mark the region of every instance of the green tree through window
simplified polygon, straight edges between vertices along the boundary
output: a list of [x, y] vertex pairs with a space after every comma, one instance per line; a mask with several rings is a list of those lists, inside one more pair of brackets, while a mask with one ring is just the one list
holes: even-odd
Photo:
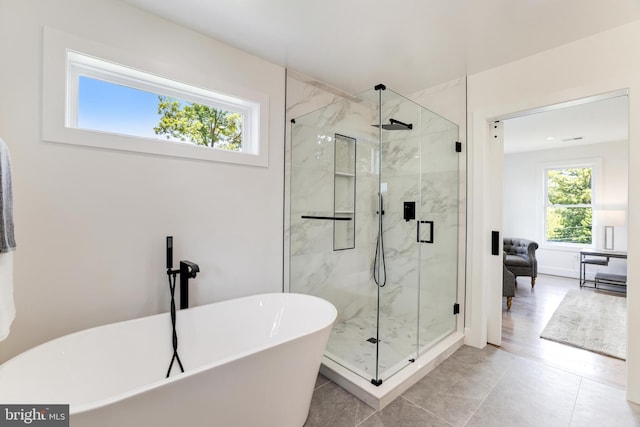
[[199, 145], [234, 151], [242, 151], [242, 125], [243, 119], [241, 114], [200, 104], [185, 102], [170, 97], [159, 95], [158, 100], [158, 113], [161, 117], [159, 123], [154, 129], [155, 135], [166, 135], [167, 139], [176, 139], [182, 141], [187, 141]]
[[548, 169], [546, 173], [546, 241], [551, 242], [586, 244], [591, 244], [592, 240], [592, 167], [578, 168]]

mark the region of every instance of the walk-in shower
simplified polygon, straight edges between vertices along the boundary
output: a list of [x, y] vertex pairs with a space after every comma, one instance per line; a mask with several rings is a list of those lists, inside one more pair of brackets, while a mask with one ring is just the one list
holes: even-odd
[[460, 145], [458, 141], [458, 126], [379, 84], [373, 89], [291, 120], [289, 243], [289, 291], [319, 296], [332, 302], [338, 308], [338, 316], [326, 349], [325, 357], [375, 386], [380, 386], [457, 330], [459, 251], [459, 179]]

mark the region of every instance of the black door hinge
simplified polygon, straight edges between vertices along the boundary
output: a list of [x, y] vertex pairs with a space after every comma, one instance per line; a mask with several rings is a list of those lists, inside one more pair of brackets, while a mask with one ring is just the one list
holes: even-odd
[[460, 310], [460, 306], [459, 303], [454, 303], [453, 308], [453, 314], [455, 315], [459, 314]]
[[459, 153], [462, 152], [462, 143], [458, 141], [456, 141], [455, 144], [455, 151]]

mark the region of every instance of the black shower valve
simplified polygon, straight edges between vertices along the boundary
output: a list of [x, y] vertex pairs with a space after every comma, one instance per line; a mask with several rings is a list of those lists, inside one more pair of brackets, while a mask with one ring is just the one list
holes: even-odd
[[408, 222], [408, 221], [413, 220], [416, 218], [415, 211], [415, 201], [405, 201], [404, 204], [403, 216], [404, 220]]

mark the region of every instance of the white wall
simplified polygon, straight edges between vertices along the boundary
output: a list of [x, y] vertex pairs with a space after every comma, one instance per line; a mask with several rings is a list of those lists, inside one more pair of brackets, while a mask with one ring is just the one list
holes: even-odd
[[[490, 151], [488, 121], [506, 116], [511, 113], [628, 88], [630, 96], [629, 184], [629, 218], [636, 218], [640, 210], [640, 191], [635, 187], [640, 180], [640, 58], [637, 41], [640, 37], [640, 20], [629, 24], [469, 77], [468, 84], [469, 89], [468, 98], [471, 158], [470, 163], [470, 213], [472, 217], [469, 245], [471, 268], [467, 290], [471, 293], [473, 316], [468, 318], [466, 342], [481, 346], [485, 344], [489, 316], [500, 316], [500, 305], [489, 299], [488, 294], [500, 296], [500, 291], [490, 293], [502, 285], [489, 280], [495, 270], [502, 268], [500, 259], [494, 260], [488, 255], [491, 226], [490, 218], [491, 206], [502, 208], [501, 196], [498, 200], [489, 184], [491, 175], [502, 172], [493, 169], [488, 156]], [[628, 312], [628, 337], [636, 337], [640, 332], [640, 291], [634, 284], [640, 277], [640, 223], [630, 220], [628, 228], [628, 278], [630, 285], [627, 292]], [[640, 402], [640, 342], [629, 339], [628, 343], [627, 374], [627, 397], [634, 402]]]
[[[17, 316], [8, 339], [0, 343], [0, 362], [32, 346], [58, 336], [97, 325], [168, 311], [169, 305], [164, 246], [165, 235], [174, 235], [175, 260], [188, 259], [199, 264], [202, 271], [191, 285], [191, 303], [195, 305], [261, 292], [282, 290], [282, 260], [284, 73], [282, 68], [145, 13], [114, 0], [60, 0], [56, 2], [31, 0], [0, 0], [0, 14], [0, 134], [10, 147], [14, 169], [14, 213], [18, 248], [15, 254], [15, 295]], [[42, 31], [45, 25], [136, 54], [164, 67], [170, 75], [196, 73], [269, 95], [269, 168], [243, 166], [64, 145], [41, 140]]]
[[[504, 236], [529, 238], [538, 242], [540, 246], [537, 252], [539, 273], [579, 278], [579, 248], [565, 245], [544, 245], [544, 210], [543, 179], [541, 174], [546, 166], [565, 161], [597, 161], [598, 169], [594, 178], [594, 204], [602, 206], [626, 207], [628, 190], [627, 167], [628, 145], [627, 141], [584, 145], [576, 147], [509, 154], [505, 155], [504, 168], [503, 229]], [[615, 250], [627, 250], [626, 227], [615, 227]], [[602, 226], [594, 226], [594, 247], [602, 247]], [[612, 262], [607, 271], [611, 273], [622, 272], [626, 267], [626, 262]], [[590, 273], [595, 273], [595, 268], [590, 268]]]

